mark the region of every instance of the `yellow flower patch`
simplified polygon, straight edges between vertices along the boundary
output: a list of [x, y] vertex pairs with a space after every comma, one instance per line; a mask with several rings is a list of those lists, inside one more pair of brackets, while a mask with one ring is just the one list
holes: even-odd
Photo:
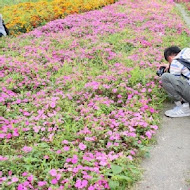
[[7, 26], [10, 30], [10, 34], [15, 35], [17, 35], [21, 33], [28, 32], [37, 27], [45, 24], [46, 22], [54, 20], [59, 18], [63, 18], [68, 15], [71, 14], [75, 13], [79, 13], [96, 9], [115, 2], [117, 0], [54, 0], [50, 2], [44, 1], [34, 2], [20, 3], [16, 5], [8, 6], [6, 6], [0, 10], [0, 11], [5, 19]]

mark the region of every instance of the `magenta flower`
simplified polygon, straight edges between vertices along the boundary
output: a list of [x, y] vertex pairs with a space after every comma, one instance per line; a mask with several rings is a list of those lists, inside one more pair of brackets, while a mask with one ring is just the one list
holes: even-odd
[[69, 146], [65, 146], [63, 147], [64, 151], [69, 151], [70, 149], [70, 147]]
[[64, 144], [68, 144], [68, 141], [67, 140], [63, 140], [62, 143]]
[[149, 140], [150, 138], [151, 140], [152, 135], [153, 134], [149, 131], [148, 131], [145, 133]]
[[23, 176], [25, 177], [29, 174], [27, 172], [23, 172], [22, 175]]
[[51, 180], [51, 183], [54, 185], [58, 183], [57, 178], [56, 180], [55, 178]]
[[106, 166], [108, 163], [105, 161], [100, 161], [99, 165], [100, 164], [102, 166]]
[[132, 162], [133, 158], [130, 154], [129, 156], [126, 157], [130, 159], [128, 160], [131, 160]]
[[0, 156], [0, 161], [4, 161], [9, 159], [6, 157]]
[[32, 151], [32, 147], [25, 146], [22, 148], [22, 152], [23, 151], [27, 153], [31, 152]]
[[46, 155], [45, 154], [44, 159], [49, 159], [49, 157], [50, 156]]
[[88, 190], [95, 190], [95, 189], [91, 184], [88, 188]]
[[56, 103], [55, 102], [51, 102], [50, 105], [51, 108], [55, 108], [56, 107]]
[[88, 185], [88, 181], [86, 180], [84, 180], [78, 179], [75, 184], [75, 187], [79, 189], [83, 189], [84, 188]]
[[46, 185], [48, 183], [45, 181], [39, 181], [38, 184], [39, 187], [42, 187]]
[[34, 175], [29, 175], [31, 176], [27, 177], [28, 181], [32, 182], [34, 177], [32, 176]]
[[81, 150], [85, 150], [86, 149], [86, 145], [82, 143], [79, 144], [79, 149]]
[[153, 129], [158, 130], [158, 126], [157, 125], [156, 125], [149, 126]]
[[49, 171], [49, 174], [52, 176], [56, 176], [57, 175], [57, 171], [54, 169], [53, 169]]
[[19, 181], [19, 178], [15, 177], [12, 177], [11, 183], [12, 181], [14, 183]]
[[78, 162], [78, 158], [77, 155], [73, 155], [73, 157], [71, 161], [74, 165], [75, 164]]

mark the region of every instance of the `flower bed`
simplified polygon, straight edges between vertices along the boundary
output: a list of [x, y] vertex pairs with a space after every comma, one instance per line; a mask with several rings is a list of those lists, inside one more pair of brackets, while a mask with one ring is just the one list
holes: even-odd
[[99, 190], [104, 189], [123, 190], [132, 185], [139, 177], [141, 172], [138, 167], [138, 161], [146, 152], [146, 146], [152, 139], [158, 128], [160, 119], [158, 112], [159, 108], [166, 96], [163, 92], [155, 75], [155, 71], [163, 60], [163, 51], [165, 47], [172, 45], [187, 46], [189, 38], [189, 32], [179, 16], [173, 10], [174, 4], [159, 0], [149, 1], [122, 0], [112, 5], [107, 6], [102, 9], [80, 14], [73, 15], [52, 22], [31, 32], [15, 38], [2, 38], [0, 45], [0, 74], [1, 78], [0, 105], [0, 136], [1, 140], [0, 159], [0, 188], [4, 190], [9, 189], [37, 189], [41, 190], [70, 189], [78, 189]]
[[[0, 0], [0, 8], [1, 10], [4, 6], [8, 6], [17, 4], [25, 2], [28, 2], [28, 0]], [[30, 2], [36, 2], [41, 0], [30, 0]], [[50, 0], [49, 0], [47, 1], [52, 1]]]
[[10, 6], [6, 6], [0, 10], [3, 14], [7, 24], [7, 26], [10, 30], [11, 34], [17, 35], [24, 32], [28, 32], [37, 27], [38, 26], [44, 25], [46, 22], [54, 20], [59, 18], [63, 18], [67, 15], [77, 13], [85, 12], [91, 10], [96, 9], [101, 7], [115, 2], [115, 0], [60, 0], [53, 0], [51, 1], [27, 2], [14, 5]]

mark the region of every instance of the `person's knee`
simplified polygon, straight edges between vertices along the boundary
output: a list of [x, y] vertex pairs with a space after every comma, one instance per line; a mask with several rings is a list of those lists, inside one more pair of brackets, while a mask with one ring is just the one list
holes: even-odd
[[161, 79], [162, 83], [169, 82], [172, 76], [170, 73], [164, 73], [161, 77]]

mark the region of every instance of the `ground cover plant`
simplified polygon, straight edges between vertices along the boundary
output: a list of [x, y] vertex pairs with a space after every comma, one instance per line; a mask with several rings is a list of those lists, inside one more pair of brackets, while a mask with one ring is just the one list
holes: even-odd
[[147, 1], [120, 0], [114, 4], [107, 6], [100, 10], [96, 10], [81, 14], [70, 15], [64, 19], [55, 20], [29, 33], [13, 38], [2, 38], [0, 45], [0, 131], [1, 146], [0, 153], [0, 188], [4, 190], [11, 189], [25, 190], [30, 189], [48, 190], [67, 189], [78, 189], [99, 190], [104, 189], [123, 190], [129, 188], [140, 176], [138, 161], [146, 152], [146, 147], [156, 133], [160, 120], [158, 111], [166, 96], [161, 89], [159, 81], [155, 76], [155, 71], [163, 61], [163, 51], [165, 47], [172, 45], [186, 46], [189, 41], [189, 31], [178, 14], [173, 3], [160, 0]]
[[37, 27], [43, 25], [49, 21], [51, 21], [59, 18], [63, 18], [68, 15], [71, 14], [84, 12], [102, 7], [104, 6], [115, 2], [115, 0], [48, 0], [50, 1], [45, 0], [41, 0], [39, 1], [35, 1], [19, 3], [17, 4], [8, 6], [0, 7], [0, 12], [2, 12], [4, 16], [7, 26], [10, 30], [11, 35], [17, 35], [24, 32], [28, 32]]

